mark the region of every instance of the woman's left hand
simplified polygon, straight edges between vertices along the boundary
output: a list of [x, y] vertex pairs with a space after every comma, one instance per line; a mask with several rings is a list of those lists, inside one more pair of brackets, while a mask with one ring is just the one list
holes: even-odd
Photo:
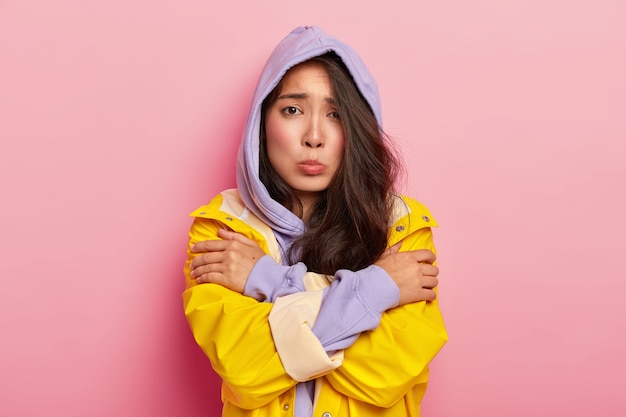
[[256, 242], [237, 232], [220, 229], [217, 234], [222, 240], [211, 240], [198, 242], [190, 248], [192, 253], [197, 253], [190, 265], [191, 277], [196, 279], [198, 283], [216, 283], [239, 293], [243, 293], [249, 274], [256, 263], [260, 258], [266, 255]]

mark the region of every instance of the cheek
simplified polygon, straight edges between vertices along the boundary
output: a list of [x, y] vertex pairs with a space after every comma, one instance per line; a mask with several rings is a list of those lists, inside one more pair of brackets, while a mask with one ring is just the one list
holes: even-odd
[[337, 133], [334, 138], [333, 155], [340, 162], [343, 158], [345, 147], [345, 137], [343, 131], [343, 129], [340, 129]]
[[289, 130], [287, 125], [281, 121], [279, 117], [268, 115], [266, 120], [265, 129], [268, 151], [272, 148], [283, 148], [290, 143], [290, 139], [294, 134]]
[[293, 141], [294, 133], [284, 121], [279, 117], [272, 117], [268, 115], [265, 124], [266, 146], [268, 159], [270, 164], [282, 177], [285, 165], [291, 158], [293, 151]]

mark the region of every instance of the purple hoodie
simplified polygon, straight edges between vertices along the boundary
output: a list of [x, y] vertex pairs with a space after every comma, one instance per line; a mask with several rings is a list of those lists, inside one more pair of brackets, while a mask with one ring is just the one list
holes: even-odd
[[285, 248], [305, 230], [301, 220], [279, 203], [272, 199], [259, 178], [259, 139], [262, 102], [276, 86], [290, 68], [311, 58], [333, 51], [340, 57], [349, 70], [362, 94], [368, 102], [381, 126], [382, 122], [380, 101], [377, 84], [363, 62], [352, 48], [327, 34], [317, 27], [300, 27], [295, 29], [278, 44], [268, 59], [259, 79], [252, 101], [242, 142], [238, 153], [237, 182], [238, 190], [246, 206], [274, 230], [281, 248]]
[[[261, 74], [251, 105], [246, 128], [239, 151], [237, 170], [237, 180], [238, 190], [247, 208], [255, 214], [273, 229], [283, 254], [287, 251], [295, 239], [304, 232], [305, 226], [301, 219], [272, 198], [259, 178], [259, 162], [261, 107], [263, 101], [290, 68], [311, 58], [333, 51], [340, 57], [349, 70], [361, 93], [369, 103], [380, 125], [382, 125], [380, 100], [376, 83], [363, 62], [352, 48], [325, 33], [317, 27], [298, 27], [280, 42], [270, 56]], [[383, 312], [397, 305], [399, 300], [398, 288], [385, 271], [377, 266], [371, 266], [359, 271], [340, 270], [336, 272], [331, 286], [325, 289], [319, 315], [312, 330], [328, 353], [346, 348], [353, 344], [361, 332], [375, 329], [379, 324]], [[295, 265], [279, 265], [268, 255], [257, 262], [249, 276], [244, 293], [261, 301], [272, 302], [278, 297], [305, 290], [303, 280], [307, 267], [302, 262]], [[311, 416], [312, 411], [312, 394], [314, 385], [311, 381], [297, 386], [295, 417]]]

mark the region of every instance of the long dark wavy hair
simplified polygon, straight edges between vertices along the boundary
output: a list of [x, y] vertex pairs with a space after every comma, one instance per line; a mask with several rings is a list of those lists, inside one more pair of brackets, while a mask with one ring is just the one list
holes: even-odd
[[[358, 89], [341, 58], [333, 52], [310, 59], [325, 66], [330, 78], [335, 102], [344, 131], [345, 142], [342, 162], [334, 178], [315, 204], [307, 221], [307, 229], [294, 243], [286, 255], [291, 263], [302, 261], [310, 271], [333, 276], [338, 269], [359, 270], [373, 264], [383, 253], [387, 245], [389, 224], [392, 208], [394, 186], [400, 170], [400, 162], [387, 137], [379, 125], [371, 108]], [[282, 86], [282, 80], [263, 102], [260, 141], [260, 178], [273, 198], [298, 215], [302, 216], [302, 205], [293, 191], [271, 166], [267, 153], [264, 121], [267, 110], [274, 104], [280, 94]]]

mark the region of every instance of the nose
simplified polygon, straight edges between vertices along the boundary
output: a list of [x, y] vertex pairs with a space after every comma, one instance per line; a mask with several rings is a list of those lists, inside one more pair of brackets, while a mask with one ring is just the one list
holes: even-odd
[[324, 142], [323, 137], [324, 139], [321, 123], [318, 117], [312, 117], [303, 136], [303, 145], [310, 148], [318, 148], [322, 147]]

